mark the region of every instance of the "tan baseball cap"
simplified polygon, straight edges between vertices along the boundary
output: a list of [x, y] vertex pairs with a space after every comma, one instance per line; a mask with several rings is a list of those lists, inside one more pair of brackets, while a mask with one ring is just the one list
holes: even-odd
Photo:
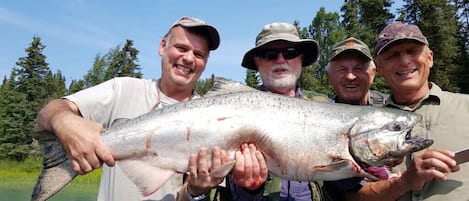
[[187, 28], [198, 28], [206, 33], [206, 34], [203, 35], [208, 39], [209, 43], [209, 50], [213, 50], [217, 49], [220, 43], [220, 39], [219, 34], [217, 30], [214, 26], [208, 24], [204, 21], [193, 17], [184, 16], [180, 18], [171, 26], [170, 31], [173, 27], [177, 26], [181, 26]]

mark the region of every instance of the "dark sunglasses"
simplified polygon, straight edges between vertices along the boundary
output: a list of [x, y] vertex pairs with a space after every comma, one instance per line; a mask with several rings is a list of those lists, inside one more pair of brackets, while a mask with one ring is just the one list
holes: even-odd
[[257, 56], [262, 58], [266, 60], [274, 60], [278, 58], [279, 53], [281, 53], [285, 59], [292, 59], [300, 55], [301, 53], [299, 49], [294, 47], [288, 47], [290, 48], [274, 49], [267, 49], [259, 51], [256, 55]]

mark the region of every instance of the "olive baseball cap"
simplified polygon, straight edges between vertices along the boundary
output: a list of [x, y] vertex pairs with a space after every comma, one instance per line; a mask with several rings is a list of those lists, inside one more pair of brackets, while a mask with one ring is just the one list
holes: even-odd
[[347, 51], [352, 51], [357, 52], [361, 54], [370, 60], [374, 60], [371, 54], [368, 46], [362, 41], [352, 37], [350, 37], [338, 43], [333, 46], [329, 53], [330, 56], [329, 61], [331, 61], [337, 56]]
[[300, 51], [304, 56], [302, 66], [308, 66], [315, 62], [319, 55], [319, 49], [318, 44], [315, 40], [307, 39], [300, 39], [297, 29], [294, 25], [288, 23], [280, 22], [273, 22], [275, 23], [268, 24], [264, 26], [259, 34], [257, 35], [255, 43], [255, 47], [246, 52], [243, 58], [241, 65], [246, 68], [254, 70], [257, 70], [254, 59], [258, 50], [262, 49], [262, 47], [272, 42], [277, 41], [285, 41], [290, 43], [295, 46], [299, 47]]
[[429, 44], [425, 36], [423, 35], [418, 26], [411, 24], [405, 24], [399, 21], [397, 21], [386, 26], [380, 33], [377, 39], [375, 49], [378, 56], [385, 48], [390, 46], [394, 42], [405, 39], [410, 40], [414, 40], [429, 46]]
[[218, 47], [220, 43], [220, 39], [219, 34], [217, 30], [214, 26], [208, 24], [204, 21], [193, 17], [184, 16], [180, 18], [171, 26], [170, 31], [173, 27], [177, 26], [181, 26], [187, 28], [197, 28], [206, 33], [206, 34], [203, 35], [208, 39], [209, 45], [209, 49], [212, 50], [216, 50]]

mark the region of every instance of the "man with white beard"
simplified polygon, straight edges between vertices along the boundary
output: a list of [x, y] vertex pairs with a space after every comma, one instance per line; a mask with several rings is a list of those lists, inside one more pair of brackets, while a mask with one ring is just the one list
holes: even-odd
[[[318, 43], [310, 39], [300, 39], [298, 32], [295, 26], [291, 24], [275, 22], [264, 26], [257, 36], [255, 46], [244, 55], [242, 62], [242, 66], [259, 72], [262, 82], [260, 90], [292, 97], [328, 101], [327, 97], [318, 93], [303, 90], [296, 84], [301, 75], [302, 67], [308, 66], [312, 64], [317, 60], [319, 53]], [[244, 171], [238, 170], [232, 174], [231, 191], [234, 200], [276, 200], [304, 200], [313, 201], [324, 200], [325, 195], [322, 191], [322, 183], [316, 182], [307, 182], [291, 181], [282, 179], [269, 175], [263, 158], [252, 158], [248, 157], [251, 152], [257, 149], [250, 144], [250, 149], [244, 149], [242, 154], [244, 155]], [[241, 180], [238, 178], [249, 178], [250, 174], [252, 179]]]

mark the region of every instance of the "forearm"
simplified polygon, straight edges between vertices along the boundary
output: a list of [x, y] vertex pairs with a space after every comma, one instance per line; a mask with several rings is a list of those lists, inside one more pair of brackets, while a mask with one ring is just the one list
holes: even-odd
[[407, 192], [411, 190], [407, 184], [406, 185], [401, 176], [400, 178], [393, 178], [392, 179], [373, 182], [366, 182], [360, 190], [356, 192], [348, 192], [346, 195], [346, 201], [359, 201], [372, 200], [389, 201], [393, 201], [398, 199]]
[[39, 111], [37, 119], [38, 129], [50, 132], [56, 133], [58, 125], [61, 125], [60, 121], [66, 120], [67, 116], [76, 116], [79, 114], [78, 110], [71, 107], [71, 103], [67, 103], [67, 101], [62, 99], [56, 99], [51, 101], [47, 104]]

